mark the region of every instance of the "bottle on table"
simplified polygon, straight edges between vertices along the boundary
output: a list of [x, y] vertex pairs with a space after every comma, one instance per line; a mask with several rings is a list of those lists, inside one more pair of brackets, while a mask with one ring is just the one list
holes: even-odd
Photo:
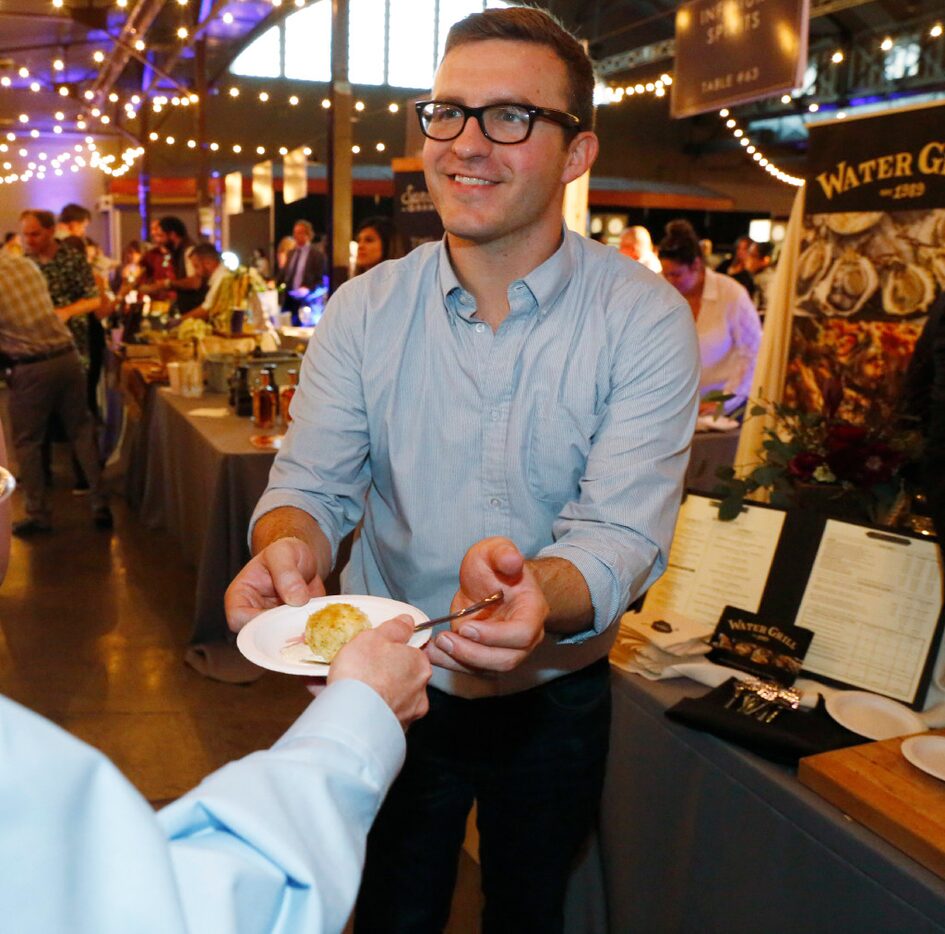
[[270, 430], [276, 428], [278, 397], [277, 392], [272, 383], [271, 374], [268, 368], [264, 368], [259, 372], [253, 392], [253, 422], [259, 429]]
[[298, 382], [298, 371], [290, 368], [287, 372], [287, 385], [283, 386], [280, 391], [280, 412], [282, 423], [287, 429], [292, 420], [290, 410], [290, 404], [295, 393]]

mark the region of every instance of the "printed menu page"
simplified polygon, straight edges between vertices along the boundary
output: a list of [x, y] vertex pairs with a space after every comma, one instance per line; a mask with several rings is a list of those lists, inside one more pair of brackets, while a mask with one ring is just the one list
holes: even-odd
[[815, 632], [803, 670], [910, 703], [916, 695], [942, 607], [942, 567], [935, 543], [828, 519], [795, 623]]
[[758, 609], [785, 519], [785, 512], [748, 505], [734, 521], [719, 521], [717, 503], [710, 498], [690, 495], [681, 506], [665, 573], [648, 591], [645, 604], [647, 610], [671, 610], [714, 628], [724, 608], [730, 605], [754, 614]]

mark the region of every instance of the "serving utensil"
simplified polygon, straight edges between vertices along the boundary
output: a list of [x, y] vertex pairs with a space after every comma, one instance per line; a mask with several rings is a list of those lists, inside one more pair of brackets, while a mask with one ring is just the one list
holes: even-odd
[[441, 623], [451, 621], [477, 612], [487, 607], [500, 603], [503, 599], [503, 591], [498, 591], [489, 595], [483, 599], [459, 611], [437, 618], [423, 622], [415, 626], [414, 632], [423, 631]]

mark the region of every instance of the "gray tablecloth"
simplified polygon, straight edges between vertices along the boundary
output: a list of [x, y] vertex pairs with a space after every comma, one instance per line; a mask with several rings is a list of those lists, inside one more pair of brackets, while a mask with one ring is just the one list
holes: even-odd
[[259, 432], [248, 419], [228, 414], [222, 417], [192, 416], [193, 410], [226, 408], [226, 395], [209, 393], [196, 400], [175, 395], [165, 388], [156, 392], [146, 419], [146, 464], [140, 508], [141, 519], [150, 528], [164, 528], [177, 539], [183, 559], [198, 570], [195, 622], [191, 640], [194, 644], [227, 640], [228, 633], [223, 612], [223, 596], [230, 581], [250, 557], [245, 537], [253, 508], [266, 485], [274, 453], [255, 448], [248, 439]]
[[719, 481], [716, 472], [718, 467], [729, 467], [733, 466], [739, 440], [740, 428], [725, 432], [709, 431], [696, 433], [693, 438], [689, 465], [686, 477], [686, 488], [710, 494]]
[[684, 680], [653, 682], [615, 670], [612, 740], [598, 843], [574, 880], [569, 899], [568, 932], [597, 931], [605, 897], [610, 932], [726, 932], [805, 932], [928, 932], [945, 930], [945, 882], [799, 784], [792, 770], [774, 765], [734, 746], [668, 720], [663, 712], [680, 698], [702, 694], [706, 688]]

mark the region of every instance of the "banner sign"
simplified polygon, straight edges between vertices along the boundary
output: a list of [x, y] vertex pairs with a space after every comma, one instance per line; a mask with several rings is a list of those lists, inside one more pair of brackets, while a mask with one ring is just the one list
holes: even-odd
[[253, 165], [252, 176], [252, 184], [253, 206], [255, 210], [269, 207], [273, 204], [273, 183], [272, 160], [267, 160]]
[[305, 147], [299, 147], [290, 151], [284, 156], [283, 165], [283, 200], [286, 205], [302, 199], [306, 197], [308, 193], [307, 166], [308, 162], [304, 151]]
[[913, 109], [883, 116], [883, 133], [877, 133], [876, 117], [811, 126], [805, 209], [810, 213], [911, 210], [945, 205], [945, 108], [940, 104], [932, 107]]
[[693, 0], [678, 7], [675, 23], [675, 65], [670, 112], [675, 119], [781, 94], [801, 85], [807, 62], [808, 0]]
[[899, 406], [903, 376], [931, 307], [945, 287], [945, 106], [820, 125], [811, 132], [810, 170], [805, 190], [805, 211], [794, 284], [794, 322], [784, 401], [805, 411], [823, 411], [828, 386], [839, 378], [844, 392], [838, 414], [853, 423], [893, 419]]
[[224, 181], [225, 186], [224, 191], [224, 214], [229, 215], [242, 213], [243, 209], [242, 174], [239, 172], [231, 172], [226, 175]]
[[423, 243], [440, 239], [443, 235], [443, 227], [427, 188], [425, 179], [419, 159], [407, 158], [393, 159], [394, 177], [394, 220], [396, 228], [404, 239], [408, 251]]

